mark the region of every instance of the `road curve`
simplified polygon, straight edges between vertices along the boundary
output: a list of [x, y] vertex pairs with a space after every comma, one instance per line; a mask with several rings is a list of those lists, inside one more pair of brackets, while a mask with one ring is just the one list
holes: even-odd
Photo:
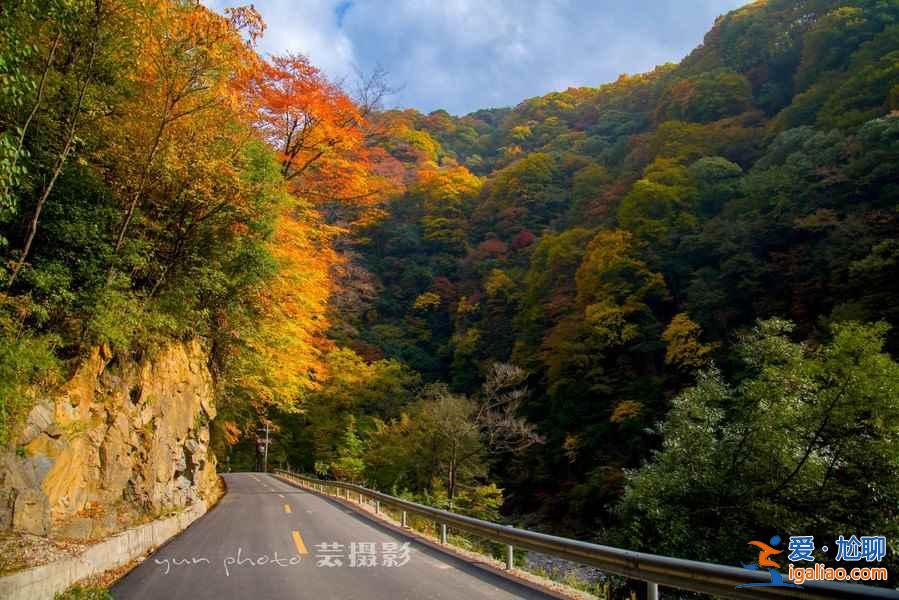
[[[110, 591], [118, 600], [223, 600], [251, 598], [255, 600], [336, 599], [408, 600], [546, 598], [543, 594], [422, 545], [378, 525], [331, 500], [297, 488], [263, 473], [224, 474], [229, 491], [215, 508], [121, 579]], [[403, 548], [408, 541], [408, 554]]]

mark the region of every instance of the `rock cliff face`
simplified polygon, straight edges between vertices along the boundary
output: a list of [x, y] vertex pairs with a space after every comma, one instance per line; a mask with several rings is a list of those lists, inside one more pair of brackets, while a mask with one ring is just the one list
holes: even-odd
[[210, 420], [215, 417], [213, 379], [207, 367], [207, 355], [199, 341], [173, 344], [144, 358], [114, 356], [97, 349], [64, 385], [38, 401], [30, 413], [15, 452], [0, 453], [0, 531], [11, 529], [35, 534], [84, 539], [98, 538], [148, 518], [206, 500], [217, 491], [218, 483], [213, 456], [208, 451]]

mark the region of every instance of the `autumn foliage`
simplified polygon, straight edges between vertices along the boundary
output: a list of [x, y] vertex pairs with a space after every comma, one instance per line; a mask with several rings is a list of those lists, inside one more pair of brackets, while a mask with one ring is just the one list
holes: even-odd
[[390, 186], [374, 165], [381, 154], [368, 143], [372, 128], [367, 119], [367, 111], [371, 108], [360, 105], [342, 88], [329, 80], [301, 54], [287, 54], [274, 57], [262, 64], [252, 81], [251, 87], [257, 109], [255, 124], [266, 140], [278, 153], [282, 175], [293, 193], [310, 201], [322, 204], [342, 203], [372, 208]]
[[825, 537], [862, 526], [896, 537], [899, 352], [899, 215], [896, 204], [899, 163], [899, 4], [880, 0], [769, 0], [750, 4], [717, 20], [703, 44], [682, 61], [593, 88], [575, 88], [464, 116], [378, 108], [387, 86], [376, 72], [351, 92], [298, 54], [263, 57], [254, 48], [265, 25], [252, 7], [215, 13], [194, 2], [173, 0], [20, 0], [0, 5], [0, 298], [0, 442], [7, 441], [30, 406], [24, 390], [63, 371], [63, 363], [102, 343], [117, 352], [148, 352], [164, 341], [199, 336], [208, 342], [219, 395], [218, 440], [245, 458], [255, 453], [252, 433], [261, 418], [280, 429], [272, 456], [309, 471], [363, 480], [434, 504], [493, 518], [513, 513], [550, 531], [695, 558], [739, 563], [733, 539], [756, 539], [785, 528]]
[[[15, 159], [2, 174], [2, 239], [5, 256], [3, 335], [29, 337], [48, 355], [73, 356], [95, 344], [110, 344], [115, 351], [141, 350], [167, 338], [200, 335], [207, 339], [220, 377], [221, 434], [228, 440], [274, 406], [287, 411], [298, 409], [306, 392], [318, 388], [328, 376], [323, 357], [333, 344], [326, 339], [328, 303], [335, 286], [330, 272], [338, 259], [333, 247], [334, 235], [371, 216], [391, 182], [382, 152], [369, 143], [376, 130], [368, 120], [385, 88], [378, 78], [367, 79], [363, 101], [354, 98], [298, 54], [263, 58], [254, 47], [266, 26], [253, 7], [231, 8], [220, 15], [196, 3], [165, 0], [74, 2], [31, 0], [0, 10], [4, 31], [3, 78], [20, 86], [3, 88], [1, 151]], [[49, 368], [21, 369], [23, 383], [36, 380]], [[325, 223], [341, 219], [343, 228]]]

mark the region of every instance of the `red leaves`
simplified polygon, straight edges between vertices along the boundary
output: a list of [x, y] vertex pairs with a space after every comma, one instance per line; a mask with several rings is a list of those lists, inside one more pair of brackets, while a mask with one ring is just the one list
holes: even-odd
[[508, 247], [506, 243], [496, 238], [483, 241], [478, 247], [478, 250], [482, 253], [488, 256], [495, 257], [503, 255], [508, 251]]
[[533, 244], [536, 240], [536, 236], [527, 229], [523, 229], [512, 239], [511, 246], [512, 250], [520, 250]]

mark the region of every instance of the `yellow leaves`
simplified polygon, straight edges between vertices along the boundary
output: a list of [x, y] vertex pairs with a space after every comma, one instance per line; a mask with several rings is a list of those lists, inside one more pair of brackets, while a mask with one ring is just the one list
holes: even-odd
[[430, 311], [439, 307], [442, 301], [440, 296], [433, 292], [425, 292], [417, 297], [413, 305], [413, 310], [424, 312]]
[[619, 424], [631, 419], [639, 417], [643, 407], [639, 402], [626, 400], [617, 404], [609, 420], [613, 423]]
[[412, 193], [422, 198], [425, 215], [422, 220], [426, 240], [442, 242], [447, 249], [460, 251], [465, 247], [466, 231], [466, 218], [471, 202], [479, 192], [482, 181], [462, 166], [454, 166], [437, 169], [431, 168], [421, 170], [418, 175], [418, 181], [410, 188]]
[[565, 435], [563, 446], [564, 452], [567, 459], [570, 463], [574, 463], [577, 459], [580, 452], [583, 446], [583, 439], [578, 435], [569, 433]]
[[463, 332], [457, 333], [453, 336], [453, 345], [458, 356], [470, 356], [475, 354], [481, 339], [481, 333], [479, 329], [472, 327]]
[[479, 307], [479, 303], [473, 298], [469, 298], [464, 296], [459, 299], [456, 313], [460, 317], [476, 313]]
[[588, 246], [587, 252], [576, 274], [578, 298], [581, 304], [586, 305], [607, 299], [611, 299], [622, 305], [632, 304], [653, 296], [664, 297], [668, 294], [662, 274], [650, 272], [645, 262], [636, 257], [636, 246], [631, 233], [621, 230], [604, 230], [597, 234]]
[[506, 293], [514, 289], [514, 283], [510, 277], [503, 271], [499, 269], [493, 269], [489, 275], [485, 284], [485, 290], [488, 296], [492, 298], [504, 293]]
[[623, 345], [638, 339], [642, 331], [638, 323], [640, 314], [651, 316], [651, 311], [646, 303], [653, 298], [666, 298], [667, 290], [662, 274], [650, 271], [645, 262], [638, 258], [636, 246], [630, 233], [622, 230], [606, 230], [599, 232], [590, 243], [576, 275], [577, 295], [579, 304], [584, 307], [584, 318], [592, 333], [603, 346]]
[[289, 409], [304, 390], [315, 389], [326, 375], [322, 357], [331, 345], [324, 335], [329, 323], [326, 316], [328, 301], [332, 290], [331, 269], [338, 259], [330, 243], [334, 230], [324, 225], [316, 212], [304, 207], [286, 207], [276, 223], [275, 234], [269, 248], [279, 267], [277, 274], [265, 289], [260, 292], [259, 302], [263, 312], [263, 317], [251, 343], [255, 352], [264, 359], [266, 401]]
[[637, 311], [633, 308], [619, 306], [608, 300], [602, 302], [589, 305], [585, 310], [585, 321], [593, 333], [602, 341], [603, 345], [623, 345], [637, 338], [641, 329], [636, 325], [628, 320]]
[[702, 344], [699, 340], [701, 333], [701, 328], [684, 313], [680, 313], [674, 317], [662, 335], [662, 339], [667, 345], [665, 363], [689, 370], [696, 370], [708, 365], [709, 355], [715, 348], [715, 344]]
[[419, 172], [417, 181], [412, 187], [411, 192], [423, 195], [427, 209], [436, 210], [441, 207], [454, 206], [464, 199], [477, 196], [481, 189], [483, 183], [481, 179], [474, 175], [464, 166], [454, 166], [449, 168], [435, 169], [424, 169]]
[[261, 14], [257, 11], [253, 5], [224, 8], [224, 12], [228, 17], [229, 21], [236, 30], [244, 32], [247, 37], [247, 43], [250, 48], [255, 47], [256, 43], [266, 29], [266, 25], [262, 18]]
[[245, 10], [236, 21], [229, 20], [199, 5], [182, 3], [146, 1], [134, 15], [144, 36], [139, 40], [138, 65], [133, 77], [144, 85], [143, 100], [151, 110], [162, 110], [166, 118], [173, 120], [210, 107], [214, 103], [225, 102], [230, 104], [236, 92], [231, 85], [249, 69], [256, 68], [257, 56], [246, 45], [234, 23], [249, 28], [251, 36], [255, 35], [262, 20]]
[[98, 163], [109, 165], [107, 177], [119, 192], [125, 215], [116, 248], [118, 250], [129, 231], [132, 216], [147, 203], [164, 212], [175, 198], [196, 205], [210, 206], [230, 201], [238, 184], [238, 158], [251, 133], [245, 91], [242, 84], [249, 72], [257, 69], [258, 57], [246, 44], [238, 27], [259, 28], [252, 12], [245, 12], [237, 24], [197, 4], [142, 0], [128, 15], [142, 35], [132, 40], [131, 55], [126, 58], [133, 63], [127, 88], [116, 100], [116, 108], [99, 120], [100, 136], [108, 142]]
[[530, 126], [526, 125], [520, 125], [515, 127], [510, 130], [509, 135], [510, 139], [517, 143], [523, 143], [532, 136], [532, 130]]
[[436, 166], [441, 150], [440, 144], [435, 140], [425, 131], [417, 130], [405, 123], [400, 123], [392, 133], [399, 140], [406, 143], [412, 149], [419, 154], [418, 162], [422, 164], [430, 162]]
[[329, 390], [336, 395], [341, 391], [362, 385], [373, 380], [375, 375], [375, 368], [372, 364], [368, 363], [352, 350], [347, 348], [336, 348], [327, 353], [324, 364], [329, 374]]

